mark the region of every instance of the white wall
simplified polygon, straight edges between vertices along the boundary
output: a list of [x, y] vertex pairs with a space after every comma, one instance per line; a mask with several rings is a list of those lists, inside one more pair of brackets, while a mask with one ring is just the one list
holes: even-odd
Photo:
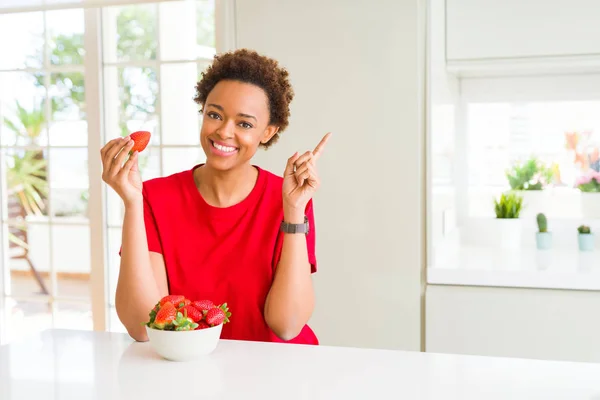
[[420, 350], [421, 274], [423, 243], [423, 135], [421, 125], [421, 67], [419, 61], [419, 0], [365, 2], [356, 0], [302, 1], [256, 0], [236, 2], [237, 47], [253, 48], [277, 59], [288, 69], [297, 95], [293, 103], [291, 126], [276, 146], [258, 157], [260, 165], [282, 174], [286, 159], [295, 151], [312, 149], [326, 132], [332, 131], [333, 135], [319, 165], [323, 183], [315, 199], [319, 271], [315, 277], [317, 305], [311, 324], [323, 344]]
[[527, 358], [592, 362], [600, 362], [600, 346], [597, 341], [600, 336], [600, 320], [597, 316], [600, 305], [600, 293], [584, 291], [460, 287], [430, 285], [427, 289], [427, 352], [433, 352]]

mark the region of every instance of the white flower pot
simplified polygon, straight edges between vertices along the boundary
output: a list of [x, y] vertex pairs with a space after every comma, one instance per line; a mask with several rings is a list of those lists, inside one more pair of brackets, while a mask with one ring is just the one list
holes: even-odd
[[521, 246], [521, 233], [522, 229], [521, 220], [517, 218], [511, 219], [504, 219], [496, 218], [497, 234], [497, 240], [496, 247], [506, 250], [518, 250]]
[[551, 202], [551, 197], [547, 190], [531, 190], [527, 191], [519, 191], [516, 193], [523, 197], [523, 206], [522, 211], [520, 217], [529, 217], [537, 215], [539, 213], [543, 213], [548, 214], [550, 210]]
[[586, 192], [581, 192], [581, 202], [582, 218], [600, 218], [600, 193]]

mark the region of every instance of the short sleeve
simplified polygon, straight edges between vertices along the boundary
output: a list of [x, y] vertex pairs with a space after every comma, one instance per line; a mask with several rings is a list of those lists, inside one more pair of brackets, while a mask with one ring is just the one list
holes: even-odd
[[[309, 232], [306, 236], [308, 259], [311, 266], [311, 273], [315, 273], [317, 271], [316, 248], [316, 236], [314, 212], [312, 198], [308, 203], [305, 210], [305, 215], [307, 218], [309, 226]], [[284, 234], [279, 231], [276, 244], [276, 247], [273, 267], [275, 268], [280, 261], [283, 245]]]
[[[149, 251], [158, 253], [163, 254], [162, 248], [159, 237], [158, 229], [155, 216], [154, 215], [152, 207], [148, 198], [148, 194], [144, 186], [143, 193], [143, 201], [144, 223], [145, 227], [148, 246]], [[119, 251], [119, 255], [121, 255], [121, 248]]]

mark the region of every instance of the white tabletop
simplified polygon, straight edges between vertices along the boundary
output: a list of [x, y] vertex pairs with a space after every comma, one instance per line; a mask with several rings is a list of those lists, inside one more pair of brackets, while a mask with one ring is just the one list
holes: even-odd
[[201, 361], [180, 363], [163, 360], [154, 354], [148, 343], [135, 343], [127, 335], [116, 333], [53, 330], [44, 332], [39, 336], [0, 347], [0, 400], [29, 399], [166, 399], [170, 398], [249, 399], [470, 399], [570, 399], [600, 400], [600, 365], [591, 364], [433, 354], [413, 352], [229, 341], [222, 341], [215, 352]]

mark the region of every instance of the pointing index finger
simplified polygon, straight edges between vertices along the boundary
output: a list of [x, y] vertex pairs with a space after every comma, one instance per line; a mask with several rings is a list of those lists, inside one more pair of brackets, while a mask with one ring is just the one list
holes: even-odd
[[324, 150], [325, 146], [331, 135], [331, 132], [328, 132], [321, 140], [317, 146], [315, 148], [313, 152], [313, 157], [315, 160], [319, 158]]

